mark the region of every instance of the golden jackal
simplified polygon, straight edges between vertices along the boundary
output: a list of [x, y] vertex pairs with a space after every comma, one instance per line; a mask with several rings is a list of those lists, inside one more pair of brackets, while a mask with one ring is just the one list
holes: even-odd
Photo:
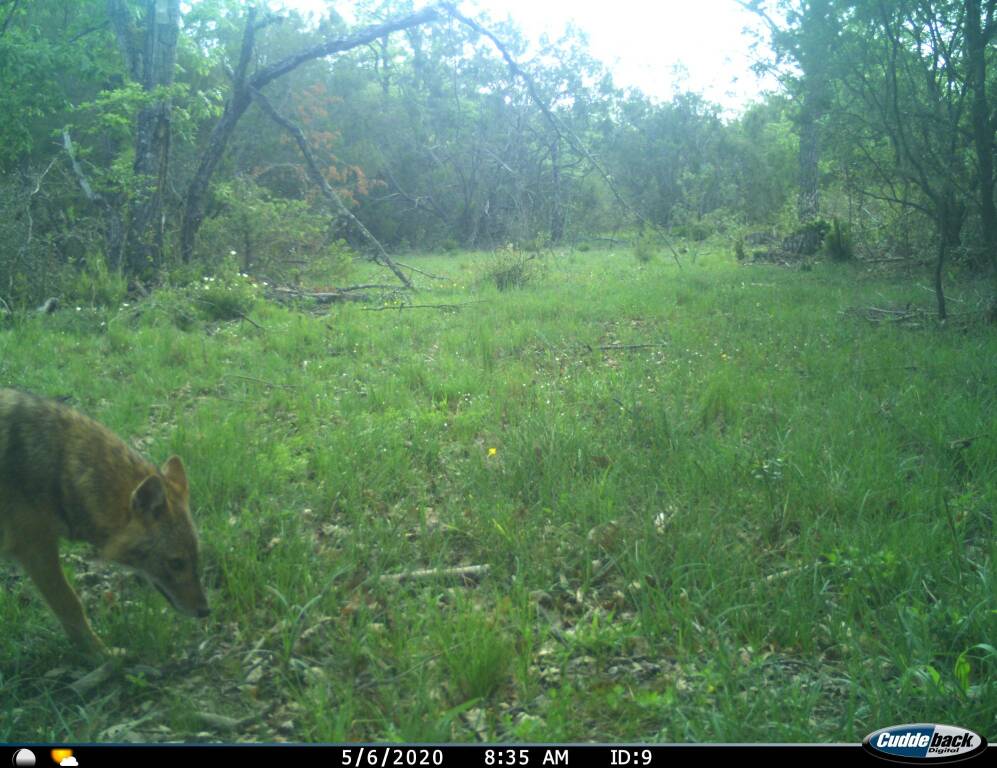
[[77, 642], [103, 652], [104, 646], [91, 629], [77, 595], [67, 582], [58, 558], [59, 537], [92, 543], [99, 557], [128, 566], [146, 576], [178, 611], [202, 618], [210, 612], [198, 575], [198, 541], [188, 509], [188, 484], [182, 461], [174, 455], [158, 470], [104, 426], [60, 403], [14, 390], [0, 388], [0, 552], [17, 560], [31, 577], [69, 635]]

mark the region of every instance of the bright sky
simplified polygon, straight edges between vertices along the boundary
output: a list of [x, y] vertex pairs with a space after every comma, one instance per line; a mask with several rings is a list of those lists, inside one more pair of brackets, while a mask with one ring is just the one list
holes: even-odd
[[[459, 8], [468, 15], [478, 16], [483, 10], [494, 19], [512, 18], [532, 41], [545, 33], [555, 40], [571, 20], [588, 35], [592, 54], [609, 66], [617, 85], [636, 87], [658, 100], [668, 100], [676, 91], [691, 90], [703, 93], [709, 99], [735, 111], [776, 85], [772, 79], [761, 80], [750, 70], [752, 37], [744, 32], [745, 28], [760, 29], [759, 20], [733, 0], [463, 0]], [[282, 0], [286, 5], [322, 14], [331, 5], [347, 19], [351, 19], [351, 3], [340, 0]]]

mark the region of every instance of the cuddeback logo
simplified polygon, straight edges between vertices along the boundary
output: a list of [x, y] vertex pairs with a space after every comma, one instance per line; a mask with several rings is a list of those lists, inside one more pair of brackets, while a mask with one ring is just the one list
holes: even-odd
[[942, 763], [970, 758], [983, 751], [987, 744], [986, 739], [971, 731], [955, 726], [928, 724], [908, 724], [884, 728], [873, 732], [864, 739], [863, 748], [881, 758], [901, 762], [923, 762]]

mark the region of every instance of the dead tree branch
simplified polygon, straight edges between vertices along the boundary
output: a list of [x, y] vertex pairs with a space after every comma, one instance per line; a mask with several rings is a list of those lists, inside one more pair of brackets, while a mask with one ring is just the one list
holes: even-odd
[[38, 177], [33, 189], [29, 192], [24, 208], [25, 215], [27, 220], [27, 231], [24, 241], [18, 249], [17, 260], [10, 271], [8, 290], [12, 295], [14, 279], [20, 265], [26, 262], [33, 238], [34, 224], [32, 209], [34, 198], [40, 191], [44, 179], [58, 159], [54, 157], [45, 169]]
[[[279, 301], [301, 298], [314, 300], [317, 304], [329, 304], [343, 302], [367, 302], [371, 300], [369, 295], [365, 293], [352, 293], [344, 291], [316, 292], [308, 292], [286, 287], [275, 287], [269, 292], [269, 296]], [[396, 287], [392, 286], [391, 290], [400, 290]]]
[[466, 302], [459, 304], [408, 304], [386, 305], [378, 307], [367, 307], [363, 309], [366, 311], [381, 311], [415, 309], [438, 309], [447, 312], [456, 312], [466, 306], [480, 303], [484, 303], [488, 300], [478, 300]]
[[400, 267], [407, 269], [435, 280], [446, 280], [447, 278], [443, 276], [438, 276], [415, 267], [401, 263], [396, 261], [395, 263]]
[[353, 224], [376, 250], [375, 260], [389, 268], [407, 289], [414, 290], [414, 286], [405, 274], [398, 268], [377, 239], [366, 227], [347, 207], [328, 183], [322, 174], [302, 130], [287, 118], [280, 114], [259, 90], [252, 88], [251, 92], [254, 99], [268, 116], [294, 138], [305, 160], [309, 176], [325, 197], [341, 215]]
[[203, 220], [209, 184], [240, 119], [253, 100], [253, 91], [259, 91], [272, 81], [311, 60], [350, 50], [404, 29], [437, 20], [440, 14], [436, 6], [431, 6], [418, 12], [383, 23], [363, 28], [346, 37], [327, 40], [303, 51], [298, 52], [248, 75], [248, 65], [255, 51], [255, 34], [258, 28], [255, 7], [249, 10], [242, 43], [239, 64], [232, 74], [232, 91], [221, 117], [212, 130], [193, 177], [184, 196], [184, 208], [181, 229], [181, 255], [184, 261], [192, 259], [196, 235]]
[[105, 228], [105, 237], [107, 244], [107, 258], [108, 266], [114, 269], [120, 268], [123, 249], [124, 235], [124, 226], [119, 209], [98, 192], [94, 191], [85, 173], [77, 160], [74, 147], [68, 130], [63, 130], [63, 145], [71, 164], [72, 169], [83, 192], [87, 199], [98, 206], [103, 213]]

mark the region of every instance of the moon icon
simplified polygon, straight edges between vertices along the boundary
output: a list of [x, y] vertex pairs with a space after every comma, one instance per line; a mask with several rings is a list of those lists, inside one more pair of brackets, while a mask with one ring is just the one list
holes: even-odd
[[29, 768], [36, 765], [36, 759], [34, 754], [31, 750], [24, 748], [15, 751], [12, 760], [12, 764], [17, 768]]

